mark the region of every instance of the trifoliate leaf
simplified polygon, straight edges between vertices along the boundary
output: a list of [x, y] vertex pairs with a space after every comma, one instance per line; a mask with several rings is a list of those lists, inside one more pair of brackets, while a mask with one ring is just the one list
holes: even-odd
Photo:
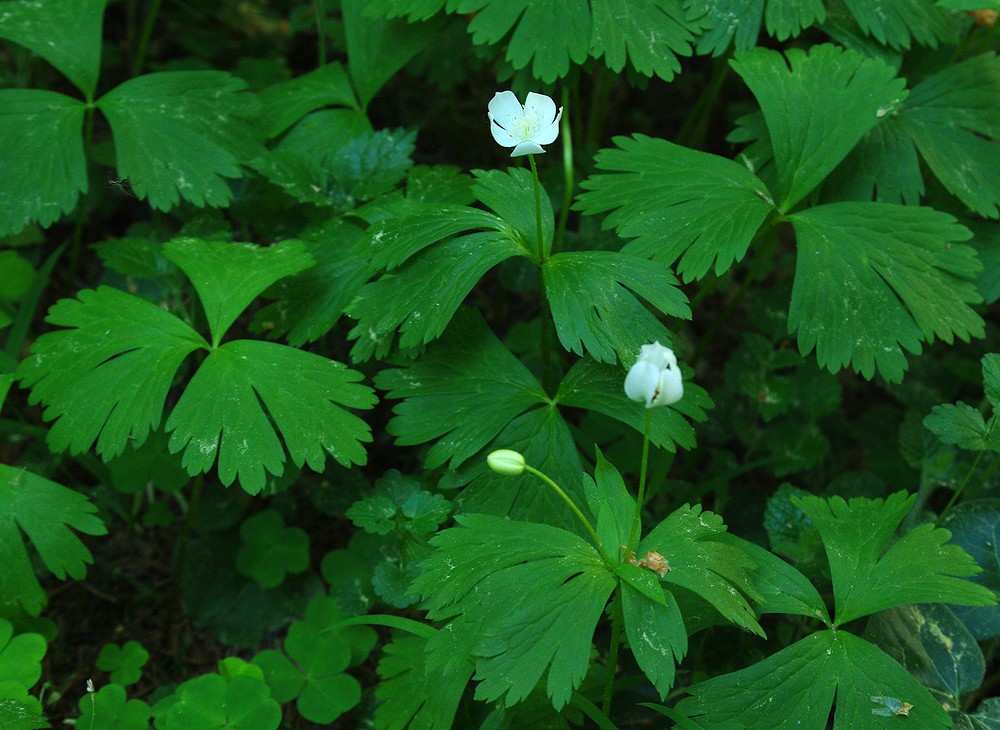
[[541, 386], [523, 364], [497, 339], [480, 318], [469, 310], [463, 310], [454, 320], [444, 337], [408, 368], [382, 370], [375, 378], [376, 387], [388, 391], [387, 397], [407, 399], [394, 407], [394, 416], [387, 429], [401, 445], [412, 445], [438, 439], [427, 455], [427, 468], [434, 468], [450, 460], [453, 469], [482, 449], [517, 415], [548, 400]]
[[687, 651], [688, 639], [681, 612], [673, 595], [668, 591], [663, 591], [664, 603], [653, 601], [627, 583], [621, 583], [624, 625], [629, 644], [639, 666], [648, 679], [652, 682], [661, 699], [665, 699], [674, 682], [676, 664], [680, 663]]
[[403, 609], [415, 604], [420, 600], [420, 596], [412, 591], [411, 586], [415, 578], [423, 572], [417, 563], [402, 564], [393, 560], [384, 560], [376, 566], [372, 572], [371, 582], [376, 594], [389, 605], [397, 609]]
[[669, 82], [681, 68], [677, 56], [690, 56], [693, 39], [692, 25], [686, 21], [679, 0], [591, 0], [592, 26], [590, 54], [598, 58], [603, 57], [608, 67], [616, 73], [620, 72], [628, 61], [631, 67], [644, 76], [656, 76]]
[[960, 578], [975, 575], [981, 571], [970, 556], [957, 546], [944, 544], [952, 537], [948, 531], [926, 524], [911, 529], [887, 549], [886, 545], [912, 504], [914, 497], [898, 491], [886, 499], [853, 498], [848, 502], [836, 496], [826, 500], [811, 496], [792, 499], [814, 522], [822, 537], [831, 569], [836, 610], [834, 619], [838, 625], [891, 607], [915, 603], [945, 602], [960, 605], [991, 605], [996, 601], [993, 592]]
[[268, 287], [280, 279], [302, 271], [313, 265], [314, 261], [305, 251], [304, 243], [296, 241], [285, 241], [270, 247], [261, 247], [253, 244], [203, 240], [192, 238], [177, 238], [164, 245], [165, 255], [180, 267], [193, 283], [202, 303], [213, 339], [213, 346], [218, 346], [227, 330], [248, 305]]
[[35, 569], [23, 542], [22, 533], [27, 536], [47, 569], [60, 580], [70, 577], [79, 580], [84, 578], [87, 564], [92, 562], [91, 553], [71, 530], [91, 535], [104, 535], [107, 529], [95, 514], [98, 509], [81, 494], [27, 471], [0, 464], [0, 561], [5, 567], [0, 573], [0, 593], [2, 605], [12, 606], [18, 603], [31, 615], [38, 615], [46, 602], [46, 596], [39, 584]]
[[[593, 175], [580, 184], [585, 190], [575, 207], [588, 215], [612, 211], [604, 223], [605, 227], [614, 227], [622, 237], [635, 238], [621, 252], [671, 265], [679, 259], [677, 270], [685, 282], [701, 278], [714, 266], [716, 274], [721, 274], [744, 256], [755, 234], [775, 207], [765, 185], [742, 165], [724, 158], [684, 148], [663, 140], [637, 135], [631, 138], [615, 137], [616, 149], [601, 150], [596, 157], [596, 168], [607, 172]], [[719, 210], [725, 210], [727, 215], [719, 217]]]
[[182, 361], [192, 352], [208, 344], [186, 324], [154, 304], [109, 287], [78, 292], [78, 299], [62, 299], [50, 309], [46, 322], [66, 328], [45, 333], [33, 343], [30, 355], [19, 365], [16, 376], [24, 387], [33, 389], [29, 402], [45, 404], [44, 418], [55, 421], [48, 434], [49, 444], [56, 451], [69, 449], [72, 454], [86, 452], [97, 440], [97, 451], [107, 461], [121, 454], [130, 441], [139, 446], [159, 426], [168, 390]]
[[960, 694], [978, 688], [985, 677], [985, 660], [976, 640], [948, 606], [939, 603], [898, 607], [875, 614], [866, 626], [865, 637], [887, 652], [927, 687], [949, 692], [954, 703], [958, 706]]
[[[82, 102], [52, 91], [24, 89], [1, 89], [0, 94], [0, 166], [5, 172], [0, 178], [0, 237], [17, 233], [34, 221], [45, 228], [75, 208], [79, 193], [87, 191], [88, 183], [82, 135], [85, 108]], [[11, 3], [24, 6], [30, 3]]]
[[819, 365], [835, 372], [849, 364], [869, 380], [877, 369], [889, 382], [900, 382], [907, 365], [903, 349], [919, 354], [922, 339], [932, 343], [936, 336], [951, 344], [955, 335], [964, 340], [983, 336], [983, 321], [969, 305], [981, 300], [971, 280], [981, 268], [972, 248], [952, 243], [968, 239], [970, 233], [950, 216], [927, 208], [861, 202], [828, 204], [808, 209], [789, 216], [797, 237], [797, 263], [789, 315], [789, 329], [798, 330], [799, 351], [806, 354], [815, 347]]
[[[555, 399], [558, 404], [602, 413], [630, 426], [642, 434], [645, 428], [646, 408], [623, 397], [624, 372], [619, 367], [599, 364], [585, 357], [576, 362], [560, 383]], [[707, 420], [706, 412], [713, 404], [707, 393], [702, 387], [690, 382], [685, 382], [683, 399], [669, 408], [652, 409], [650, 440], [656, 446], [675, 452], [678, 447], [691, 450], [695, 445], [695, 431], [689, 421], [702, 422]]]
[[341, 4], [344, 24], [344, 35], [349, 63], [348, 68], [362, 106], [365, 109], [382, 86], [414, 56], [436, 40], [442, 27], [441, 22], [409, 23], [399, 20], [386, 20], [367, 13], [367, 0], [343, 0]]
[[244, 521], [239, 529], [243, 544], [236, 558], [236, 567], [242, 574], [252, 578], [265, 588], [275, 588], [284, 581], [286, 574], [302, 573], [309, 566], [309, 539], [307, 533], [300, 528], [286, 527], [280, 514], [273, 510], [265, 510]]
[[892, 658], [870, 643], [847, 632], [826, 630], [818, 632], [745, 669], [697, 684], [689, 690], [694, 695], [682, 701], [676, 708], [709, 727], [748, 730], [772, 730], [776, 728], [827, 728], [835, 695], [836, 705], [833, 730], [855, 730], [874, 726], [872, 710], [880, 707], [872, 698], [893, 697], [913, 705], [905, 719], [907, 728], [942, 730], [951, 724], [944, 710], [922, 685]]
[[768, 127], [778, 175], [777, 197], [781, 211], [788, 211], [808, 194], [840, 163], [866, 132], [897, 107], [906, 98], [905, 81], [897, 78], [895, 69], [878, 60], [866, 58], [855, 52], [824, 44], [811, 47], [808, 53], [800, 49], [790, 49], [784, 57], [776, 51], [758, 48], [737, 54], [731, 64], [757, 98]]
[[47, 646], [45, 638], [41, 634], [31, 633], [23, 633], [15, 635], [12, 623], [0, 618], [0, 676], [5, 681], [12, 681], [27, 690], [31, 688], [39, 681], [42, 672], [41, 661], [46, 652]]
[[427, 670], [427, 639], [415, 636], [398, 636], [384, 647], [384, 654], [377, 667], [380, 680], [375, 689], [375, 695], [379, 702], [375, 710], [375, 727], [379, 730], [447, 730], [452, 729], [459, 702], [474, 669], [472, 660], [462, 663], [461, 670], [442, 674]]
[[503, 698], [508, 707], [526, 698], [547, 671], [546, 692], [558, 710], [565, 706], [587, 672], [594, 630], [616, 582], [596, 550], [577, 535], [548, 525], [515, 521], [486, 515], [467, 515], [456, 518], [460, 526], [440, 533], [430, 542], [438, 550], [422, 564], [427, 571], [414, 582], [413, 590], [423, 594], [429, 618], [438, 620], [456, 617], [446, 630], [465, 639], [476, 657], [477, 698], [490, 702]]
[[1000, 216], [1000, 171], [993, 162], [1000, 133], [1000, 111], [994, 101], [1000, 94], [1000, 61], [995, 53], [986, 53], [953, 65], [927, 78], [914, 87], [895, 122], [909, 135], [930, 169], [945, 187], [976, 213], [992, 219]]
[[[475, 14], [468, 27], [475, 44], [497, 44], [510, 34], [505, 57], [517, 70], [531, 66], [531, 75], [545, 83], [551, 83], [567, 74], [571, 64], [581, 64], [587, 59], [592, 35], [592, 25], [588, 0], [509, 0], [503, 3], [490, 0], [450, 0], [449, 10], [464, 14]], [[552, 33], [555, 28], [560, 29], [556, 35]]]
[[599, 362], [626, 362], [643, 344], [653, 340], [670, 343], [670, 334], [655, 315], [640, 301], [639, 296], [663, 315], [689, 319], [691, 315], [687, 300], [670, 270], [661, 264], [636, 257], [609, 251], [585, 251], [555, 254], [541, 267], [557, 335], [564, 348], [581, 356], [585, 351]]
[[96, 661], [96, 666], [103, 671], [109, 672], [111, 682], [124, 687], [138, 682], [142, 674], [142, 668], [149, 659], [149, 653], [138, 641], [130, 640], [123, 645], [113, 644], [107, 644], [103, 646]]
[[298, 666], [305, 680], [296, 702], [296, 707], [305, 719], [320, 724], [329, 724], [345, 712], [357, 705], [361, 698], [361, 688], [356, 679], [344, 671], [349, 665], [351, 654], [350, 647], [343, 637], [325, 630], [329, 624], [315, 616], [312, 620], [292, 622], [284, 642], [285, 650]]
[[964, 449], [975, 451], [993, 450], [1000, 451], [1000, 436], [994, 436], [995, 423], [992, 418], [988, 426], [980, 411], [960, 401], [954, 404], [935, 405], [931, 412], [923, 421], [924, 426], [933, 433], [945, 444], [954, 444]]
[[238, 727], [242, 730], [277, 730], [281, 720], [281, 707], [271, 698], [268, 687], [262, 680], [239, 674], [230, 683], [217, 674], [207, 674], [187, 681], [178, 686], [174, 695], [160, 701], [153, 709], [157, 727], [166, 730], [187, 730]]
[[368, 387], [356, 383], [362, 376], [342, 364], [308, 352], [269, 342], [239, 340], [226, 343], [213, 350], [195, 373], [167, 421], [166, 429], [173, 432], [169, 444], [172, 453], [184, 450], [183, 465], [193, 475], [208, 471], [218, 455], [220, 480], [227, 486], [239, 476], [240, 486], [253, 495], [265, 487], [265, 470], [276, 476], [282, 474], [286, 454], [278, 437], [279, 432], [295, 466], [307, 465], [316, 472], [324, 471], [327, 453], [340, 465], [364, 464], [367, 458], [361, 443], [371, 440], [369, 426], [345, 408], [370, 408], [376, 400]]
[[[952, 533], [952, 542], [970, 554], [984, 571], [968, 579], [1000, 595], [1000, 531], [1000, 501], [993, 499], [963, 501], [948, 512], [942, 524]], [[954, 613], [960, 618], [976, 639], [982, 641], [1000, 635], [1000, 602], [987, 606], [950, 606]]]
[[440, 524], [446, 520], [451, 510], [450, 502], [441, 495], [433, 494], [423, 490], [419, 481], [401, 474], [396, 470], [390, 470], [377, 481], [375, 491], [352, 505], [344, 514], [358, 527], [370, 533], [385, 535], [399, 527], [419, 536], [435, 532]]
[[283, 652], [271, 649], [257, 653], [252, 660], [255, 665], [261, 668], [265, 680], [270, 688], [272, 697], [278, 702], [284, 704], [296, 698], [305, 682], [305, 678], [299, 669]]
[[714, 539], [727, 531], [722, 518], [712, 512], [704, 512], [697, 506], [685, 505], [675, 511], [650, 531], [642, 540], [636, 554], [644, 555], [651, 550], [657, 552], [667, 560], [671, 569], [661, 579], [668, 584], [675, 584], [692, 591], [711, 604], [724, 618], [763, 637], [764, 633], [759, 625], [748, 600], [760, 601], [761, 597], [754, 586], [752, 576], [755, 564], [749, 555], [738, 546]]
[[260, 91], [258, 95], [261, 105], [261, 119], [260, 124], [266, 138], [270, 139], [284, 131], [307, 114], [328, 105], [349, 107], [355, 109], [360, 108], [346, 72], [340, 62], [333, 62], [294, 79], [270, 86]]
[[168, 211], [183, 199], [197, 206], [224, 207], [233, 196], [226, 179], [242, 177], [241, 167], [262, 152], [252, 120], [260, 105], [241, 80], [222, 71], [175, 71], [142, 75], [126, 81], [102, 97], [96, 104], [110, 122], [115, 142], [118, 177], [128, 179], [137, 196], [148, 199], [151, 207]]
[[955, 24], [948, 13], [920, 0], [843, 0], [865, 34], [873, 36], [879, 43], [898, 49], [910, 49], [911, 38], [921, 45], [936, 47], [940, 41], [955, 41]]
[[388, 535], [397, 527], [394, 518], [399, 508], [387, 494], [374, 493], [352, 504], [345, 513], [345, 517], [351, 520], [355, 526], [369, 533], [380, 535]]
[[76, 722], [80, 727], [111, 730], [148, 730], [153, 709], [145, 702], [138, 699], [127, 699], [125, 688], [119, 684], [113, 683], [101, 687], [94, 695], [83, 695], [77, 703], [82, 715]]
[[[89, 100], [93, 98], [100, 70], [103, 15], [107, 0], [46, 0], [42, 3], [28, 0], [14, 0], [0, 5], [0, 37], [26, 47], [46, 60], [67, 77]], [[20, 146], [19, 152], [24, 155], [26, 151]]]

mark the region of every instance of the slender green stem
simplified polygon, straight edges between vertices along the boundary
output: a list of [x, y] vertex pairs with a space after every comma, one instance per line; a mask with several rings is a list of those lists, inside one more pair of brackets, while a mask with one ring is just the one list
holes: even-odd
[[704, 145], [711, 113], [730, 68], [729, 60], [732, 54], [731, 50], [716, 59], [708, 82], [686, 118], [676, 138], [678, 144], [700, 150]]
[[524, 470], [539, 478], [552, 488], [569, 507], [574, 514], [580, 521], [593, 539], [601, 555], [607, 560], [610, 559], [594, 528], [590, 522], [564, 490], [560, 487], [550, 478], [542, 472], [529, 465], [525, 465]]
[[314, 8], [317, 38], [318, 61], [320, 66], [324, 66], [327, 62], [327, 55], [325, 37], [323, 23], [326, 13], [324, 0], [314, 0]]
[[641, 516], [645, 494], [648, 466], [649, 445], [652, 419], [652, 409], [646, 408], [646, 414], [641, 463], [640, 480], [636, 504], [636, 509], [629, 535], [628, 550], [634, 550], [637, 541], [641, 535]]
[[543, 264], [547, 261], [548, 256], [545, 250], [543, 235], [541, 200], [541, 187], [534, 155], [528, 155], [530, 167], [533, 177], [535, 206], [537, 252], [539, 264]]
[[613, 697], [613, 689], [619, 648], [621, 643], [621, 631], [623, 620], [623, 612], [620, 592], [620, 588], [615, 590], [612, 612], [613, 610], [612, 630], [609, 649], [607, 668], [607, 675], [604, 690], [602, 709], [605, 715], [610, 716]]
[[[79, 198], [76, 210], [70, 260], [70, 280], [71, 286], [77, 275], [82, 257], [84, 224], [85, 225], [89, 193], [82, 193]], [[88, 103], [85, 109], [84, 126], [84, 158], [85, 162], [89, 167], [94, 125], [94, 108], [92, 104]]]
[[[940, 526], [944, 518], [956, 502], [966, 487], [973, 473], [975, 472], [986, 450], [983, 450], [978, 453], [962, 481], [953, 494], [951, 498], [939, 515], [933, 526], [937, 527]], [[987, 425], [987, 429], [986, 440], [988, 441], [998, 421], [998, 414], [994, 413]]]
[[551, 340], [552, 327], [550, 310], [548, 301], [543, 268], [548, 260], [548, 254], [545, 248], [543, 237], [541, 196], [542, 191], [534, 155], [528, 155], [529, 162], [533, 177], [535, 204], [537, 259], [539, 282], [540, 311], [539, 316], [540, 343], [542, 362], [542, 383], [547, 391], [552, 387]]
[[584, 150], [592, 151], [597, 148], [602, 137], [610, 96], [613, 81], [615, 77], [611, 75], [603, 62], [595, 61], [594, 66], [591, 99], [584, 140]]
[[162, 0], [151, 0], [150, 6], [146, 16], [139, 42], [139, 46], [135, 55], [131, 71], [133, 76], [137, 76], [141, 74], [145, 63], [149, 43]]
[[564, 188], [563, 199], [552, 247], [552, 253], [556, 252], [561, 248], [565, 235], [570, 208], [574, 192], [574, 166], [572, 132], [569, 116], [565, 111], [570, 108], [570, 90], [568, 84], [563, 86], [562, 93], [562, 100], [563, 116], [560, 123], [560, 134], [562, 138], [562, 157]]

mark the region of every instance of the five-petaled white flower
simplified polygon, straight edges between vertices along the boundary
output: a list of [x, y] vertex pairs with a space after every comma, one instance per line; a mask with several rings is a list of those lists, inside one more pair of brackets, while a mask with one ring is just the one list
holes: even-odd
[[634, 401], [645, 402], [647, 408], [674, 404], [683, 397], [683, 385], [680, 371], [673, 351], [657, 342], [641, 346], [641, 353], [626, 377], [624, 387], [627, 396]]
[[498, 144], [505, 147], [514, 147], [510, 157], [544, 153], [542, 146], [554, 142], [558, 135], [562, 108], [556, 109], [556, 105], [550, 97], [530, 91], [522, 107], [513, 91], [497, 92], [488, 105], [488, 114], [491, 124], [491, 131]]

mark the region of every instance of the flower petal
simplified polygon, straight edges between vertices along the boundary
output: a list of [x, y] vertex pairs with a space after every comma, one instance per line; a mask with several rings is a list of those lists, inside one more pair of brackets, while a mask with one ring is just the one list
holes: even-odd
[[563, 109], [561, 107], [553, 122], [548, 126], [532, 135], [532, 140], [541, 145], [550, 144], [555, 141], [559, 133], [559, 123]]
[[548, 96], [532, 92], [528, 92], [524, 106], [524, 113], [529, 121], [529, 127], [534, 133], [549, 126], [556, 117], [556, 106], [553, 100]]
[[523, 123], [524, 117], [524, 109], [513, 92], [508, 90], [503, 92], [496, 92], [493, 98], [488, 105], [488, 111], [491, 121], [508, 130], [512, 129]]
[[514, 135], [502, 127], [495, 121], [491, 117], [491, 131], [496, 142], [500, 145], [506, 147], [513, 147], [522, 142], [521, 138]]
[[510, 155], [512, 157], [521, 156], [529, 154], [541, 154], [545, 152], [545, 150], [535, 142], [531, 140], [519, 142]]

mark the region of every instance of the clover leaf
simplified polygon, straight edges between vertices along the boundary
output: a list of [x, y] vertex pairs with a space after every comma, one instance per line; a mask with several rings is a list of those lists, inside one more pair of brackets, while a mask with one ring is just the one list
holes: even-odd
[[142, 673], [142, 668], [149, 659], [149, 654], [139, 642], [131, 640], [121, 646], [114, 644], [107, 644], [103, 646], [96, 661], [96, 666], [103, 671], [110, 673], [111, 683], [125, 687], [138, 682]]
[[214, 730], [230, 727], [238, 727], [242, 730], [277, 730], [281, 721], [281, 708], [272, 698], [264, 681], [244, 674], [238, 675], [228, 681], [218, 674], [207, 674], [187, 681], [178, 686], [174, 694], [158, 702], [152, 709], [157, 727], [166, 730]]
[[127, 699], [125, 688], [119, 684], [113, 683], [102, 687], [95, 693], [82, 696], [77, 704], [82, 714], [76, 723], [80, 727], [113, 730], [148, 730], [153, 709], [144, 701], [137, 699]]
[[239, 529], [243, 544], [236, 557], [236, 567], [243, 574], [254, 579], [264, 588], [275, 588], [283, 582], [287, 573], [302, 573], [309, 565], [308, 534], [299, 528], [286, 527], [280, 514], [273, 510], [264, 510], [244, 521]]
[[358, 527], [373, 534], [386, 535], [399, 528], [419, 536], [435, 532], [440, 524], [446, 520], [451, 510], [451, 503], [441, 495], [428, 492], [423, 489], [420, 482], [395, 470], [390, 470], [377, 481], [375, 491], [350, 506], [344, 514]]
[[46, 595], [39, 584], [35, 569], [21, 537], [22, 531], [34, 546], [44, 566], [60, 580], [68, 576], [78, 580], [84, 577], [87, 564], [92, 562], [91, 552], [74, 534], [72, 529], [91, 535], [104, 535], [107, 529], [95, 514], [98, 509], [81, 494], [27, 471], [0, 464], [0, 561], [5, 567], [0, 573], [0, 596], [5, 604], [20, 604], [29, 614], [37, 615], [46, 604]]

